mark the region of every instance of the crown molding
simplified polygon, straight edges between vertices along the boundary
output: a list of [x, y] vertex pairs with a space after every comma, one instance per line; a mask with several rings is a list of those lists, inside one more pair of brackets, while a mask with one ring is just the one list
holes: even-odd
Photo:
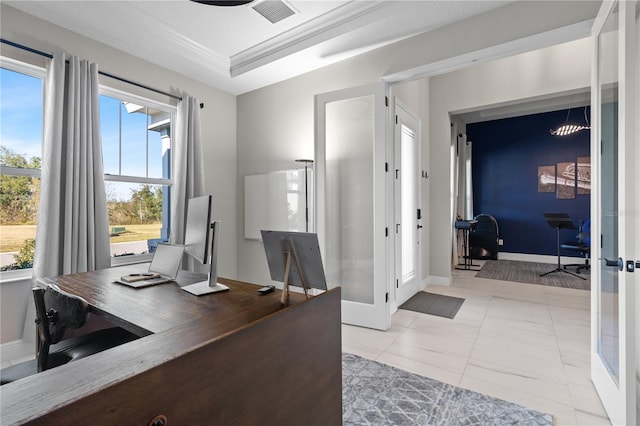
[[[230, 58], [219, 54], [175, 30], [171, 23], [159, 21], [157, 18], [148, 17], [141, 9], [141, 13], [136, 15], [135, 25], [143, 29], [143, 33], [147, 34], [156, 40], [161, 40], [162, 44], [166, 48], [166, 52], [173, 55], [184, 58], [208, 68], [222, 75], [229, 76]], [[125, 8], [136, 7], [135, 3], [133, 4], [126, 3]], [[120, 15], [127, 16], [124, 9]], [[194, 57], [199, 59], [194, 61]]]
[[363, 24], [373, 22], [380, 17], [375, 13], [389, 6], [390, 2], [381, 1], [369, 2], [351, 1], [318, 17], [313, 20], [293, 28], [235, 55], [230, 58], [230, 77], [235, 77], [282, 58], [293, 53], [297, 52], [357, 28]]

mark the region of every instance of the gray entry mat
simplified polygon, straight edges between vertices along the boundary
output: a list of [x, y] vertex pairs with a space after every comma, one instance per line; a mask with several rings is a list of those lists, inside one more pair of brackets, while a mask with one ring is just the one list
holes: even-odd
[[453, 319], [462, 305], [465, 299], [461, 298], [437, 294], [420, 291], [399, 307], [399, 309], [403, 309], [443, 317]]

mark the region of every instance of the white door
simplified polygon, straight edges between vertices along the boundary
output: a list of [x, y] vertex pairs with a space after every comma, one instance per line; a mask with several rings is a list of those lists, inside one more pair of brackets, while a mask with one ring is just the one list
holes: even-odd
[[593, 260], [591, 310], [592, 345], [591, 350], [591, 372], [594, 385], [613, 424], [618, 425], [636, 425], [636, 343], [638, 331], [635, 324], [636, 296], [640, 271], [635, 271], [635, 262], [640, 256], [640, 242], [635, 238], [640, 220], [637, 210], [637, 187], [639, 179], [637, 145], [635, 126], [638, 112], [634, 97], [638, 76], [635, 63], [638, 48], [634, 36], [636, 2], [616, 2], [604, 1], [593, 27], [594, 53], [592, 75], [592, 138], [591, 142], [592, 170], [592, 242], [591, 256]]
[[419, 169], [420, 147], [420, 123], [416, 115], [400, 102], [395, 100], [394, 161], [394, 211], [395, 263], [395, 271], [396, 303], [398, 307], [418, 292], [421, 288], [421, 269], [420, 242], [422, 213], [420, 199], [420, 173]]
[[387, 195], [386, 170], [387, 166], [386, 133], [387, 125], [386, 86], [382, 83], [316, 95], [315, 113], [316, 117], [316, 150], [317, 230], [325, 268], [327, 283], [330, 288], [340, 285], [342, 296], [342, 322], [349, 324], [384, 330], [389, 327], [387, 245], [389, 231], [386, 216]]

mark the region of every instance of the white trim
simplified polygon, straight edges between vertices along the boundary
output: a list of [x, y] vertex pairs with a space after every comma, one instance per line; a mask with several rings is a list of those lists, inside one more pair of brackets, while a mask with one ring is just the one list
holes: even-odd
[[40, 178], [41, 176], [41, 169], [31, 168], [12, 167], [6, 166], [0, 166], [0, 175], [19, 176], [33, 177]]
[[230, 59], [230, 67], [229, 72], [231, 77], [235, 77], [310, 47], [361, 26], [361, 21], [369, 22], [378, 16], [373, 13], [388, 6], [384, 1], [369, 2], [351, 1], [324, 14], [310, 21], [283, 32], [272, 38], [234, 55]]
[[[46, 68], [31, 64], [11, 58], [4, 56], [0, 56], [0, 67], [11, 71], [20, 73], [36, 78], [38, 78], [43, 80], [46, 76]], [[42, 82], [44, 86], [44, 81]]]
[[32, 267], [27, 269], [20, 269], [16, 270], [4, 271], [0, 272], [0, 285], [6, 283], [14, 283], [14, 282], [30, 280], [32, 279], [33, 271]]
[[[557, 256], [549, 255], [529, 254], [517, 253], [499, 252], [498, 257], [499, 260], [510, 260], [519, 261], [540, 263], [557, 264]], [[577, 257], [561, 256], [561, 265], [570, 264], [574, 264], [584, 262], [584, 257]]]
[[383, 76], [383, 80], [390, 83], [411, 80], [438, 75], [475, 65], [559, 44], [590, 36], [593, 20], [588, 20], [545, 32], [470, 52], [395, 73]]
[[10, 364], [12, 360], [26, 357], [32, 354], [35, 358], [35, 349], [34, 342], [31, 342], [23, 340], [16, 340], [0, 344], [0, 359], [3, 367]]
[[146, 262], [150, 262], [153, 256], [152, 254], [145, 254], [134, 255], [124, 256], [111, 256], [111, 266], [113, 267], [144, 263]]
[[110, 181], [130, 183], [136, 183], [160, 185], [172, 185], [172, 179], [154, 178], [134, 176], [112, 174], [104, 173], [104, 181]]
[[451, 277], [437, 276], [430, 275], [427, 279], [422, 282], [426, 283], [424, 284], [424, 288], [425, 288], [429, 285], [450, 286], [452, 281]]
[[174, 114], [177, 110], [177, 106], [146, 97], [138, 95], [125, 91], [111, 87], [103, 83], [100, 83], [99, 88], [99, 94], [114, 98], [121, 101], [124, 101], [153, 108], [169, 114]]

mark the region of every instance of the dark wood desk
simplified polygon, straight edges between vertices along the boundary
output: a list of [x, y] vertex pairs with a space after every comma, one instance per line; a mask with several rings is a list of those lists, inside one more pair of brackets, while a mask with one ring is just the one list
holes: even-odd
[[[147, 425], [156, 415], [165, 415], [170, 425], [221, 425], [288, 424], [323, 425], [342, 424], [341, 366], [340, 289], [334, 289], [306, 301], [303, 295], [292, 294], [290, 305], [285, 307], [279, 304], [280, 290], [262, 297], [256, 293], [259, 286], [226, 279], [219, 280], [230, 287], [230, 291], [198, 297], [181, 290], [175, 282], [137, 290], [114, 283], [113, 278], [144, 269], [139, 265], [57, 277], [53, 279], [62, 289], [82, 296], [88, 301], [94, 312], [144, 337], [135, 341], [4, 386], [1, 391], [1, 424], [80, 424]], [[177, 278], [181, 286], [203, 279], [200, 275], [184, 273]]]

